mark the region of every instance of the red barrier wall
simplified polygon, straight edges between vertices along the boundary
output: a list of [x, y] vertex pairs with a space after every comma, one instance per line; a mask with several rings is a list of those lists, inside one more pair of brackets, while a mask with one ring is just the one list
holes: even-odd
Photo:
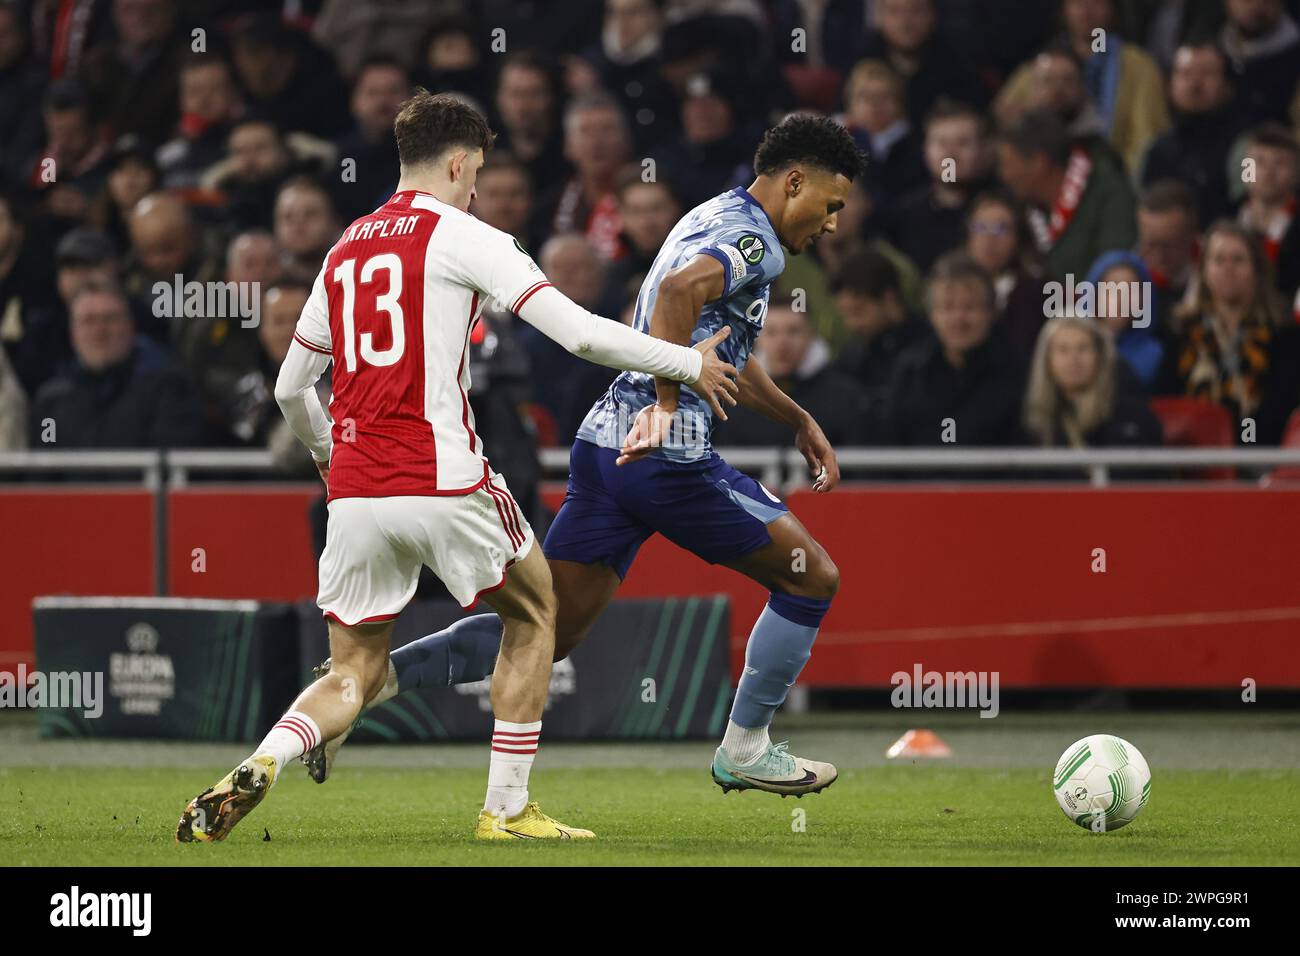
[[[841, 567], [842, 585], [802, 680], [814, 686], [887, 685], [891, 674], [919, 663], [927, 670], [999, 670], [1003, 686], [1237, 687], [1248, 676], [1262, 687], [1300, 687], [1300, 596], [1294, 579], [1300, 535], [1300, 489], [1163, 485], [1137, 488], [878, 486], [841, 489], [828, 496], [796, 492], [789, 504]], [[152, 581], [151, 511], [147, 494], [25, 490], [0, 493], [0, 527], [5, 528], [7, 569], [0, 584], [0, 663], [30, 656], [30, 599], [43, 593], [149, 593]], [[169, 580], [174, 595], [294, 599], [315, 593], [306, 510], [318, 492], [313, 485], [191, 489], [171, 494]], [[629, 597], [727, 592], [733, 599], [733, 662], [738, 670], [747, 631], [766, 599], [762, 589], [725, 568], [712, 567], [656, 538], [647, 543], [621, 591]], [[191, 570], [195, 547], [205, 548], [206, 571]], [[1093, 572], [1094, 549], [1105, 549], [1106, 573]]]
[[18, 663], [33, 664], [31, 603], [35, 597], [46, 595], [148, 595], [154, 592], [153, 543], [153, 496], [140, 490], [113, 490], [27, 485], [17, 488], [0, 488], [0, 670], [12, 671]]

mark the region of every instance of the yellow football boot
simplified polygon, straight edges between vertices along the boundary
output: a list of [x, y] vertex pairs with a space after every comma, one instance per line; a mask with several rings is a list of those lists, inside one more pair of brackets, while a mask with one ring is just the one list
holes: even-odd
[[236, 824], [259, 804], [276, 778], [277, 770], [274, 758], [264, 755], [248, 758], [212, 787], [202, 792], [187, 805], [178, 825], [175, 838], [179, 842], [211, 842], [224, 840]]
[[485, 810], [480, 811], [475, 830], [475, 837], [479, 839], [594, 839], [594, 832], [565, 825], [544, 814], [536, 802], [529, 802], [521, 813], [512, 818], [506, 819], [496, 816]]

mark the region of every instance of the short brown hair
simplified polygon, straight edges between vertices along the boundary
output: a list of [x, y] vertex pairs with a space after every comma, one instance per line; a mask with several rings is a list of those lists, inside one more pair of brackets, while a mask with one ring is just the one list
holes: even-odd
[[495, 137], [483, 115], [463, 101], [449, 94], [432, 94], [421, 88], [402, 107], [394, 123], [400, 162], [403, 166], [417, 166], [431, 162], [453, 147], [490, 150]]
[[969, 284], [976, 285], [980, 288], [990, 312], [996, 314], [996, 292], [992, 281], [985, 271], [963, 250], [957, 250], [945, 254], [936, 261], [928, 277], [927, 290], [927, 302], [929, 301], [936, 286], [942, 284]]

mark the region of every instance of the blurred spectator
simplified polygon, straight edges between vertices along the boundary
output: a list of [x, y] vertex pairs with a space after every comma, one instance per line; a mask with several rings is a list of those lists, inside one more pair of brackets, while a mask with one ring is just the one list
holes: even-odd
[[[804, 30], [806, 42], [803, 51], [795, 51], [789, 42], [775, 43], [775, 56], [805, 105], [812, 108], [829, 109], [844, 78], [854, 66], [856, 56], [864, 44], [866, 31], [865, 5], [855, 0], [829, 0], [812, 4], [799, 0], [777, 0], [773, 5], [773, 37], [782, 39], [792, 37], [796, 28]], [[827, 86], [832, 92], [826, 103], [818, 102]]]
[[44, 78], [31, 53], [27, 28], [18, 4], [9, 3], [0, 5], [0, 178], [19, 179], [29, 171], [22, 165], [40, 150], [43, 134], [40, 114], [31, 109], [31, 104], [42, 101]]
[[420, 85], [434, 91], [452, 93], [469, 98], [480, 109], [484, 108], [490, 97], [491, 83], [477, 40], [477, 35], [470, 21], [463, 16], [448, 16], [437, 19], [430, 27], [421, 45], [422, 62], [418, 63], [414, 72]]
[[85, 52], [112, 36], [112, 0], [38, 0], [29, 4], [8, 3], [4, 5], [21, 11], [26, 7], [30, 8], [30, 18], [32, 25], [32, 45], [36, 57], [45, 67], [49, 80], [77, 76]]
[[16, 451], [24, 449], [27, 443], [28, 415], [28, 401], [27, 396], [10, 363], [7, 352], [0, 350], [0, 452]]
[[1224, 0], [1145, 0], [1138, 3], [1120, 2], [1117, 6], [1117, 14], [1125, 36], [1143, 45], [1164, 72], [1168, 73], [1174, 66], [1178, 49], [1186, 45], [1207, 42], [1216, 35], [1224, 20]]
[[107, 123], [114, 136], [133, 132], [155, 146], [164, 142], [172, 134], [179, 115], [178, 88], [178, 54], [180, 37], [176, 0], [112, 0], [112, 15], [115, 37], [87, 51], [81, 66], [80, 77], [93, 105], [94, 116]]
[[1133, 252], [1117, 250], [1102, 255], [1093, 265], [1086, 280], [1094, 290], [1092, 315], [1113, 339], [1115, 350], [1134, 375], [1141, 388], [1149, 391], [1155, 385], [1162, 366], [1165, 348], [1156, 334], [1154, 288], [1150, 273], [1141, 258]]
[[1239, 440], [1251, 440], [1247, 419], [1254, 421], [1253, 440], [1265, 444], [1278, 444], [1290, 413], [1300, 404], [1300, 362], [1297, 358], [1296, 324], [1285, 323], [1284, 310], [1268, 277], [1268, 264], [1263, 249], [1252, 233], [1230, 220], [1221, 220], [1207, 231], [1194, 293], [1179, 311], [1177, 336], [1166, 356], [1161, 391], [1222, 403], [1232, 416]]
[[541, 234], [576, 232], [586, 236], [601, 258], [607, 261], [618, 258], [623, 252], [614, 186], [617, 171], [630, 159], [630, 140], [626, 121], [616, 101], [605, 93], [591, 93], [574, 99], [566, 110], [564, 120], [565, 156], [573, 164], [574, 174], [568, 181], [553, 187], [540, 198], [537, 213]]
[[1183, 181], [1196, 192], [1200, 221], [1209, 223], [1229, 212], [1228, 158], [1233, 144], [1243, 130], [1243, 117], [1231, 106], [1232, 90], [1223, 53], [1209, 42], [1180, 47], [1175, 56], [1169, 83], [1170, 100], [1173, 108], [1173, 127], [1155, 139], [1145, 155], [1140, 172], [1141, 183], [1146, 187], [1159, 180], [1172, 179]]
[[668, 0], [605, 0], [605, 12], [600, 45], [588, 50], [583, 57], [591, 66], [599, 86], [611, 92], [619, 101], [625, 113], [631, 120], [632, 135], [637, 149], [644, 154], [652, 151], [675, 132], [677, 124], [672, 92], [660, 75], [660, 51]]
[[[1069, 47], [1047, 48], [1035, 57], [1029, 67], [1033, 82], [1022, 110], [1013, 112], [1004, 122], [1011, 123], [1028, 111], [1039, 110], [1055, 114], [1065, 123], [1068, 135], [1077, 143], [1083, 143], [1091, 147], [1107, 143], [1104, 120], [1088, 93], [1084, 80], [1085, 65]], [[1118, 165], [1123, 163], [1123, 158], [1111, 148], [1110, 154]]]
[[1066, 275], [1082, 276], [1100, 253], [1110, 249], [1131, 247], [1136, 238], [1134, 197], [1127, 178], [1095, 151], [1073, 145], [1060, 119], [1051, 113], [1030, 112], [1003, 133], [999, 147], [999, 173], [1004, 183], [1030, 208], [1028, 213], [1038, 249], [1044, 256], [1046, 277], [1063, 281]]
[[[770, 300], [751, 361], [759, 361], [774, 383], [817, 421], [832, 445], [859, 444], [866, 416], [868, 396], [862, 386], [830, 364], [830, 353], [826, 343], [818, 337], [814, 322], [806, 311], [797, 311], [788, 297]], [[773, 447], [789, 442], [789, 427], [742, 407], [729, 409], [728, 420], [719, 426], [713, 441], [721, 446]]]
[[50, 266], [52, 257], [27, 223], [30, 219], [23, 201], [8, 190], [0, 190], [0, 343], [23, 390], [29, 395], [53, 374], [59, 362], [70, 353], [66, 324], [56, 300], [54, 271]]
[[1186, 185], [1177, 181], [1168, 180], [1151, 184], [1143, 193], [1139, 202], [1137, 217], [1138, 235], [1136, 250], [1147, 268], [1158, 294], [1155, 326], [1158, 334], [1167, 335], [1169, 317], [1174, 307], [1182, 301], [1193, 278], [1199, 249], [1198, 223], [1194, 195]]
[[1024, 380], [1023, 364], [1014, 349], [996, 329], [995, 294], [992, 283], [981, 268], [961, 251], [939, 259], [929, 277], [930, 320], [935, 335], [909, 348], [899, 358], [879, 429], [879, 443], [894, 446], [939, 446], [953, 444], [959, 447], [1019, 444], [1019, 426]]
[[532, 386], [528, 356], [513, 333], [509, 314], [485, 310], [471, 336], [469, 366], [472, 383], [469, 399], [477, 433], [483, 438], [485, 454], [499, 472], [510, 475], [511, 490], [531, 524], [544, 529], [549, 525], [550, 516], [540, 498], [539, 489], [542, 473], [537, 451], [537, 436], [527, 409], [531, 399]]
[[887, 215], [890, 203], [913, 190], [923, 187], [927, 180], [921, 135], [914, 129], [905, 112], [904, 87], [901, 79], [886, 63], [864, 59], [854, 67], [845, 86], [845, 110], [843, 121], [867, 157], [865, 184], [871, 195], [875, 206]]
[[496, 147], [508, 150], [531, 170], [535, 189], [539, 192], [550, 189], [567, 177], [570, 168], [565, 157], [564, 137], [558, 120], [560, 95], [557, 74], [553, 65], [541, 55], [531, 50], [507, 55], [499, 71], [495, 104], [501, 122]]
[[869, 32], [864, 45], [865, 56], [886, 61], [904, 80], [906, 88], [907, 112], [913, 123], [919, 125], [941, 98], [965, 101], [982, 108], [987, 104], [988, 94], [977, 73], [937, 30], [938, 15], [935, 0], [876, 0], [874, 29]]
[[784, 295], [803, 294], [808, 312], [817, 319], [820, 334], [829, 344], [834, 355], [849, 340], [827, 279], [844, 266], [845, 261], [860, 249], [867, 248], [887, 258], [899, 274], [905, 304], [910, 308], [920, 308], [922, 279], [919, 270], [910, 260], [884, 238], [870, 198], [859, 180], [855, 180], [846, 193], [844, 206], [837, 215], [836, 232], [823, 235], [814, 246], [811, 254], [787, 258], [785, 270], [774, 285], [773, 293]]
[[[1112, 0], [1062, 0], [1061, 12], [1065, 30], [1061, 48], [1068, 49], [1080, 67], [1083, 88], [1099, 122], [1101, 136], [1106, 137], [1130, 170], [1136, 170], [1150, 142], [1168, 128], [1170, 122], [1161, 73], [1152, 58], [1137, 45], [1124, 40], [1116, 28], [1116, 3]], [[1041, 101], [1035, 106], [1035, 71], [1041, 83], [1045, 65], [1041, 56], [1034, 64], [1021, 67], [1008, 80], [998, 97], [998, 114], [1003, 123], [1014, 122], [1021, 110], [1043, 108]]]
[[266, 120], [251, 119], [239, 122], [231, 132], [227, 144], [227, 159], [210, 173], [208, 182], [225, 196], [225, 215], [236, 228], [268, 228], [271, 224], [274, 201], [281, 185], [291, 172], [293, 157], [278, 128]]
[[237, 30], [233, 38], [234, 62], [251, 111], [273, 121], [282, 131], [301, 131], [326, 139], [345, 133], [348, 126], [347, 91], [330, 56], [307, 37], [284, 24], [275, 14], [256, 14]]
[[533, 199], [532, 184], [527, 167], [507, 151], [493, 149], [478, 172], [472, 209], [473, 214], [488, 224], [509, 234], [527, 248], [534, 246], [529, 231]]
[[81, 289], [72, 302], [70, 331], [75, 363], [65, 372], [43, 385], [32, 401], [28, 444], [45, 449], [191, 447], [203, 444], [204, 433], [200, 414], [184, 375], [167, 362], [165, 353], [146, 339], [137, 337], [127, 297], [113, 285], [94, 284]]
[[268, 374], [273, 376], [284, 356], [267, 365], [265, 343], [283, 336], [283, 328], [266, 329], [267, 325], [284, 319], [285, 305], [296, 301], [296, 286], [286, 283], [283, 294], [272, 302], [270, 292], [278, 286], [282, 272], [281, 255], [269, 233], [251, 231], [238, 234], [227, 247], [224, 279], [244, 301], [257, 301], [260, 305], [256, 323], [241, 315], [219, 313], [187, 318], [176, 338], [176, 349], [196, 386], [210, 434], [223, 443], [260, 443], [266, 426], [264, 418], [270, 393], [264, 386]]
[[1249, 122], [1286, 121], [1300, 78], [1300, 28], [1284, 7], [1283, 0], [1224, 0], [1227, 20], [1219, 36], [1219, 44], [1227, 55], [1233, 74], [1236, 91], [1235, 108]]
[[36, 160], [29, 172], [28, 184], [42, 195], [45, 211], [56, 220], [79, 221], [87, 216], [92, 199], [102, 187], [105, 179], [108, 145], [96, 125], [83, 90], [74, 81], [61, 81], [50, 87], [46, 97], [44, 113], [46, 138], [42, 156]]
[[372, 58], [390, 59], [402, 64], [409, 70], [415, 68], [428, 47], [421, 45], [429, 29], [439, 19], [464, 12], [464, 0], [370, 0], [364, 3], [353, 0], [325, 0], [312, 29], [314, 40], [330, 51], [344, 77], [355, 78], [366, 61]]
[[1300, 221], [1297, 217], [1297, 191], [1300, 187], [1300, 147], [1291, 131], [1279, 124], [1266, 124], [1251, 132], [1247, 145], [1247, 158], [1253, 162], [1253, 176], [1245, 176], [1247, 196], [1239, 211], [1238, 221], [1259, 237], [1266, 257], [1273, 269], [1278, 290], [1288, 306], [1295, 300], [1300, 281]]
[[126, 248], [130, 242], [127, 224], [131, 211], [147, 195], [157, 190], [160, 184], [161, 174], [152, 153], [138, 137], [128, 133], [116, 143], [108, 160], [106, 188], [101, 191], [91, 210], [90, 221], [107, 234], [119, 248]]
[[130, 261], [126, 270], [128, 292], [143, 296], [149, 293], [155, 283], [161, 282], [172, 285], [179, 274], [182, 282], [195, 281], [203, 282], [215, 278], [215, 270], [204, 247], [204, 236], [194, 221], [188, 206], [178, 198], [166, 193], [154, 193], [141, 200], [132, 211], [128, 226], [132, 244]]
[[1161, 427], [1138, 388], [1134, 388], [1116, 358], [1114, 342], [1101, 326], [1080, 317], [1057, 317], [1049, 320], [1042, 330], [1032, 364], [1024, 404], [1024, 427], [1031, 440], [1042, 446], [1061, 446], [1075, 449], [1124, 446], [1160, 446], [1162, 439]]
[[847, 339], [833, 364], [837, 370], [855, 379], [874, 406], [884, 402], [900, 355], [908, 348], [928, 338], [929, 330], [926, 321], [906, 306], [898, 271], [890, 260], [876, 250], [864, 247], [850, 254], [831, 275], [830, 285]]
[[340, 218], [349, 222], [368, 214], [383, 204], [392, 193], [398, 181], [400, 167], [393, 124], [401, 105], [413, 92], [405, 69], [394, 60], [370, 59], [359, 68], [350, 98], [353, 129], [336, 143], [340, 163], [353, 162], [352, 178], [343, 177], [339, 191]]
[[158, 149], [157, 160], [166, 188], [191, 188], [199, 183], [204, 172], [223, 158], [229, 134], [242, 109], [231, 66], [224, 58], [214, 53], [190, 54], [179, 66], [180, 116], [175, 137]]
[[1044, 296], [1043, 277], [1028, 224], [1022, 210], [1012, 197], [999, 190], [983, 192], [972, 201], [967, 219], [965, 251], [984, 270], [994, 285], [998, 324], [1010, 342], [1026, 361], [1031, 357], [1044, 321]]
[[741, 127], [732, 105], [743, 97], [743, 91], [735, 87], [727, 76], [719, 71], [695, 74], [687, 82], [681, 109], [681, 137], [655, 150], [655, 158], [674, 183], [685, 208], [690, 209], [714, 197], [743, 178], [748, 181], [753, 170], [749, 166], [760, 135], [759, 131]]
[[[291, 344], [298, 319], [310, 293], [309, 286], [294, 284], [284, 284], [265, 287], [257, 336], [260, 350], [243, 377], [232, 382], [228, 395], [232, 402], [232, 432], [240, 441], [267, 447], [278, 470], [288, 476], [303, 479], [315, 479], [318, 475], [314, 460], [282, 417], [273, 396], [275, 380]], [[317, 397], [328, 410], [330, 396], [329, 370], [316, 384]]]
[[226, 253], [226, 282], [257, 282], [262, 289], [268, 289], [279, 282], [283, 269], [280, 253], [271, 234], [261, 231], [251, 230], [236, 235], [228, 245]]
[[642, 283], [670, 232], [685, 212], [673, 188], [662, 178], [645, 182], [639, 164], [625, 168], [619, 175], [616, 195], [626, 255], [610, 265], [607, 277], [610, 297], [620, 303], [637, 298]]
[[992, 185], [990, 147], [982, 115], [971, 106], [958, 102], [940, 101], [926, 119], [924, 155], [930, 178], [929, 183], [902, 198], [893, 212], [892, 236], [896, 247], [924, 272], [942, 255], [961, 246], [965, 238], [965, 221], [969, 203], [976, 194]]
[[[528, 356], [533, 373], [533, 396], [535, 401], [551, 412], [557, 426], [559, 445], [568, 447], [590, 406], [614, 378], [614, 371], [579, 359], [529, 325], [520, 323], [518, 339]], [[590, 241], [578, 234], [561, 234], [550, 239], [542, 246], [537, 263], [555, 288], [581, 306], [599, 315], [610, 315], [602, 309], [601, 299], [607, 269]]]
[[274, 215], [274, 238], [285, 258], [285, 269], [301, 277], [313, 277], [319, 272], [326, 253], [339, 237], [342, 227], [330, 193], [319, 181], [305, 176], [299, 176], [286, 182], [276, 197]]

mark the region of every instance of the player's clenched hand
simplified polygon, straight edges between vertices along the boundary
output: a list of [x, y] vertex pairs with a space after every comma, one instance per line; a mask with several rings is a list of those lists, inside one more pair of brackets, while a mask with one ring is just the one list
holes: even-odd
[[695, 350], [701, 352], [703, 358], [700, 376], [688, 385], [708, 403], [714, 413], [724, 421], [728, 419], [721, 404], [723, 400], [733, 406], [737, 405], [738, 386], [734, 379], [738, 373], [735, 367], [719, 358], [716, 352], [716, 347], [730, 335], [730, 327], [725, 326], [716, 333], [694, 346]]
[[620, 450], [620, 455], [616, 460], [616, 465], [620, 466], [643, 458], [656, 448], [661, 447], [667, 442], [673, 415], [657, 404], [653, 404], [642, 409], [638, 414]]
[[321, 461], [313, 459], [319, 474], [323, 482], [328, 486], [329, 460]]
[[795, 445], [805, 458], [814, 477], [813, 488], [817, 492], [828, 492], [836, 486], [840, 477], [836, 456], [833, 449], [815, 420], [807, 416], [795, 435]]

